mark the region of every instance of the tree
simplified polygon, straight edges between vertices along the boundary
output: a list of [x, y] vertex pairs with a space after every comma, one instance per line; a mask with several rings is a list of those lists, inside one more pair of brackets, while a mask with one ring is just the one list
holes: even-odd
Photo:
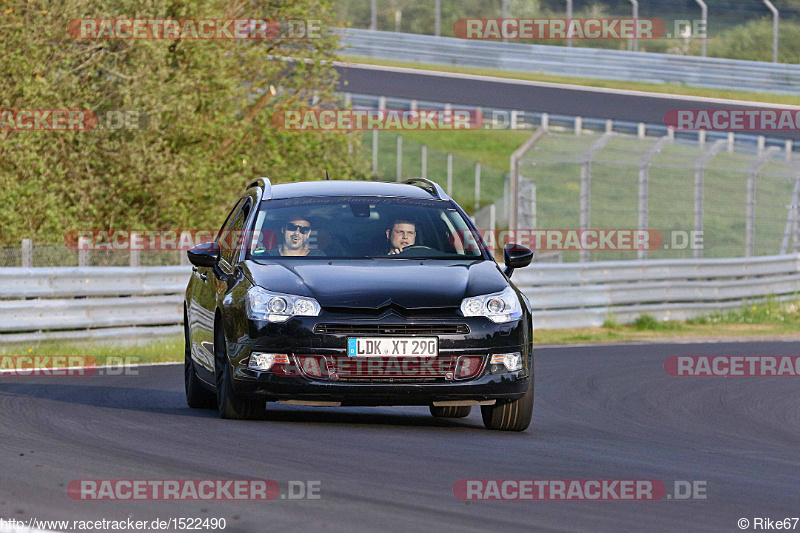
[[[332, 8], [328, 0], [279, 0], [242, 3], [223, 0], [202, 2], [117, 0], [66, 0], [60, 3], [34, 1], [3, 4], [5, 10], [0, 19], [0, 108], [16, 110], [45, 109], [78, 109], [94, 111], [101, 123], [91, 131], [0, 131], [0, 186], [3, 192], [2, 243], [18, 243], [20, 238], [31, 237], [41, 241], [59, 241], [69, 229], [217, 227], [247, 181], [265, 175], [278, 182], [322, 178], [327, 168], [335, 179], [359, 176], [364, 165], [349, 155], [345, 133], [301, 133], [276, 130], [269, 121], [275, 110], [308, 106], [313, 94], [322, 106], [334, 102], [336, 74], [330, 62], [336, 57], [337, 38], [329, 29]], [[281, 22], [282, 33], [269, 40], [85, 40], [72, 38], [66, 30], [71, 19], [92, 18], [184, 19], [191, 18], [270, 18]], [[321, 20], [319, 36], [297, 38], [285, 32], [289, 21]], [[104, 121], [122, 111], [139, 112], [141, 129], [113, 129]]]

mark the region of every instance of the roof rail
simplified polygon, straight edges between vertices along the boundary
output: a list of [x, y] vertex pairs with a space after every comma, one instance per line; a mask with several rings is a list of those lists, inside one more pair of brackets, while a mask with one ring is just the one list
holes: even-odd
[[261, 187], [264, 191], [262, 196], [262, 200], [268, 200], [272, 198], [272, 186], [269, 178], [265, 177], [261, 177], [249, 184], [247, 188], [257, 187]]
[[428, 192], [432, 195], [439, 199], [446, 200], [450, 200], [449, 195], [435, 182], [427, 178], [415, 177], [406, 180], [402, 183], [417, 186]]

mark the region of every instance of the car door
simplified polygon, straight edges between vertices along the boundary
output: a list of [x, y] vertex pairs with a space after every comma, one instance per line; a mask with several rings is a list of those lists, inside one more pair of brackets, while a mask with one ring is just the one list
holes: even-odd
[[[213, 347], [214, 337], [214, 316], [216, 308], [217, 282], [219, 278], [215, 272], [220, 267], [193, 267], [193, 284], [189, 306], [188, 315], [193, 359], [197, 364], [198, 377], [210, 383], [214, 384], [214, 351]], [[241, 211], [246, 199], [240, 199], [231, 211], [222, 227], [214, 240], [223, 248], [232, 227]], [[223, 249], [221, 256], [227, 251]]]

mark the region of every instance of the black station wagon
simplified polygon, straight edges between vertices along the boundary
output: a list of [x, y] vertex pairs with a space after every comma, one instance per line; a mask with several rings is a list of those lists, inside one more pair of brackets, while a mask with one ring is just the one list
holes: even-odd
[[199, 244], [187, 252], [194, 267], [185, 295], [185, 391], [190, 407], [216, 407], [223, 418], [254, 418], [266, 409], [267, 402], [321, 406], [428, 405], [433, 417], [466, 417], [478, 405], [486, 428], [521, 431], [529, 427], [533, 406], [533, 324], [529, 301], [509, 279], [514, 269], [529, 265], [533, 254], [529, 249], [511, 244], [504, 248], [505, 269], [498, 266], [469, 217], [435, 182], [419, 178], [402, 183], [350, 181], [319, 181], [273, 185], [265, 177], [252, 183], [236, 203], [214, 242]]

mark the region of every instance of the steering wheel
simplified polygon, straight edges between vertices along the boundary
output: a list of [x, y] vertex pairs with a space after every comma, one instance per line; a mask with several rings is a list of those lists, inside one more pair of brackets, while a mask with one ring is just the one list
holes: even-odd
[[434, 257], [441, 254], [440, 250], [424, 245], [412, 245], [404, 248], [403, 251], [393, 255], [392, 257], [398, 257], [400, 258], [417, 256], [420, 257]]

